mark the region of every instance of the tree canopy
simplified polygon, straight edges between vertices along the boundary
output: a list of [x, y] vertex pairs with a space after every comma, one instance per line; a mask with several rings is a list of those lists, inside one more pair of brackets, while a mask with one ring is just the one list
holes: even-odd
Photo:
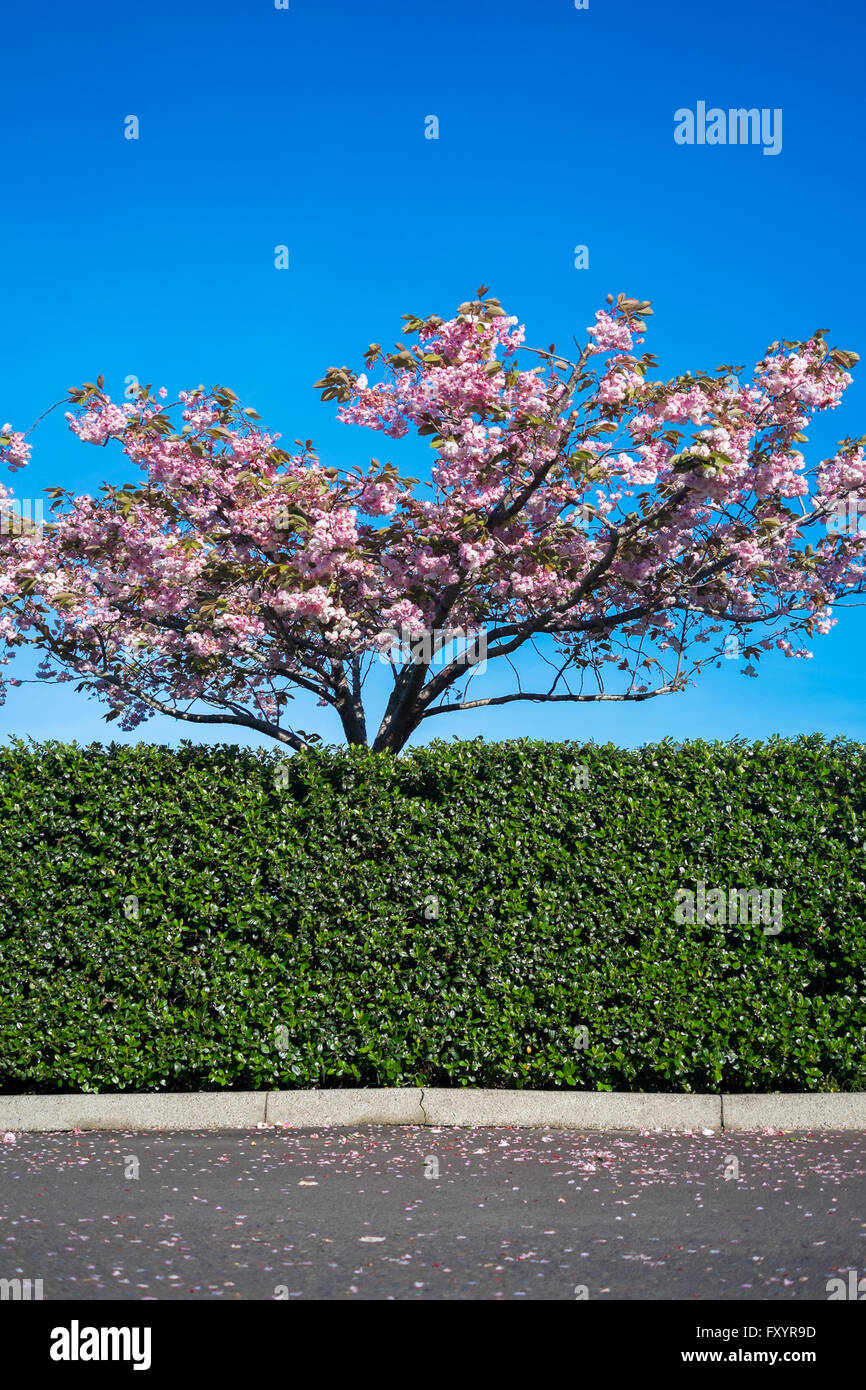
[[[804, 341], [774, 342], [746, 381], [733, 364], [662, 381], [653, 354], [641, 350], [650, 303], [613, 296], [569, 353], [526, 346], [524, 330], [483, 287], [450, 318], [404, 316], [404, 338], [391, 352], [370, 344], [363, 373], [332, 367], [316, 385], [344, 422], [397, 439], [414, 432], [433, 450], [429, 478], [415, 479], [376, 459], [349, 469], [328, 468], [307, 438], [288, 448], [226, 387], [182, 391], [174, 404], [148, 386], [122, 405], [110, 400], [101, 377], [67, 393], [69, 428], [85, 443], [117, 446], [140, 473], [136, 482], [103, 485], [96, 497], [54, 487], [45, 525], [16, 516], [12, 493], [0, 483], [0, 661], [25, 644], [40, 649], [40, 679], [71, 682], [102, 700], [127, 731], [159, 712], [189, 722], [246, 727], [298, 750], [322, 737], [294, 726], [289, 702], [303, 690], [337, 713], [347, 742], [397, 752], [426, 721], [459, 710], [517, 702], [638, 701], [683, 690], [735, 640], [748, 676], [767, 650], [807, 658], [804, 640], [831, 630], [839, 602], [864, 589], [863, 534], [827, 524], [866, 481], [865, 438], [842, 440], [833, 456], [809, 466], [800, 448], [813, 415], [838, 406], [858, 356], [829, 346], [823, 329]], [[373, 662], [385, 661], [391, 685], [376, 722], [368, 722], [365, 695]], [[0, 456], [14, 472], [28, 464], [31, 434], [2, 427]], [[538, 688], [524, 689], [517, 663], [534, 648], [551, 674]], [[481, 670], [513, 672], [514, 689], [485, 695]], [[437, 648], [455, 632], [483, 637], [458, 643], [446, 661]]]

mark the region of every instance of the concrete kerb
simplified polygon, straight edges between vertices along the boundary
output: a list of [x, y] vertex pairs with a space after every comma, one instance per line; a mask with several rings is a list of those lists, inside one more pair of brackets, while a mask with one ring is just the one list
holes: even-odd
[[550, 1092], [480, 1090], [436, 1088], [424, 1091], [424, 1107], [428, 1124], [481, 1127], [506, 1125], [596, 1130], [658, 1128], [666, 1129], [721, 1128], [721, 1098], [713, 1095], [554, 1091]]
[[270, 1124], [292, 1125], [293, 1129], [332, 1125], [385, 1124], [423, 1125], [429, 1122], [422, 1107], [422, 1090], [414, 1088], [344, 1089], [271, 1092], [267, 1094], [266, 1120]]
[[758, 1095], [725, 1095], [722, 1099], [725, 1130], [783, 1129], [790, 1130], [866, 1130], [866, 1092], [853, 1093], [815, 1093], [811, 1094], [789, 1093]]
[[866, 1129], [866, 1093], [718, 1095], [553, 1091], [549, 1092], [510, 1091], [464, 1088], [359, 1088], [297, 1091], [71, 1095], [0, 1095], [0, 1132], [45, 1132], [69, 1130], [159, 1130], [172, 1131], [244, 1128], [266, 1125], [306, 1128], [384, 1124], [469, 1127], [537, 1127], [588, 1130], [817, 1130]]
[[0, 1096], [0, 1131], [54, 1131], [75, 1129], [116, 1130], [189, 1130], [215, 1128], [252, 1127], [265, 1120], [266, 1094], [262, 1092], [205, 1092], [201, 1093], [122, 1093]]

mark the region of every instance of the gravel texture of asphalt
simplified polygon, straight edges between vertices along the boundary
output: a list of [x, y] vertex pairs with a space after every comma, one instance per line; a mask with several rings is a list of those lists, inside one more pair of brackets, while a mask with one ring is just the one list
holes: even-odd
[[560, 1129], [371, 1126], [299, 1129], [277, 1126], [217, 1132], [81, 1132], [0, 1134], [0, 1279], [42, 1279], [45, 1300], [364, 1300], [828, 1300], [828, 1280], [866, 1274], [866, 1135], [862, 1132], [573, 1132]]

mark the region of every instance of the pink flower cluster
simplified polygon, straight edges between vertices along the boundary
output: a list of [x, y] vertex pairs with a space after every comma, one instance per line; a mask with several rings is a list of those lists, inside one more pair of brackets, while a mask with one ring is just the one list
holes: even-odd
[[31, 453], [31, 446], [27, 444], [23, 433], [12, 431], [11, 424], [7, 423], [0, 430], [0, 436], [8, 441], [4, 445], [0, 444], [0, 457], [4, 458], [11, 472], [24, 468], [29, 461]]

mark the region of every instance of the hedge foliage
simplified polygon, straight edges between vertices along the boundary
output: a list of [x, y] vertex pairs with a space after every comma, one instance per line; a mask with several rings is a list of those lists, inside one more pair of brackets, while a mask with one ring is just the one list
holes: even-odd
[[[663, 744], [636, 749], [528, 741], [439, 743], [395, 757], [356, 750], [285, 755], [230, 747], [90, 746], [14, 742], [0, 751], [0, 1089], [8, 1092], [426, 1085], [637, 1090], [851, 1090], [864, 1088], [866, 747], [811, 735], [793, 741]], [[782, 889], [783, 929], [769, 936], [760, 924], [677, 924], [675, 892], [701, 879], [709, 886]]]

